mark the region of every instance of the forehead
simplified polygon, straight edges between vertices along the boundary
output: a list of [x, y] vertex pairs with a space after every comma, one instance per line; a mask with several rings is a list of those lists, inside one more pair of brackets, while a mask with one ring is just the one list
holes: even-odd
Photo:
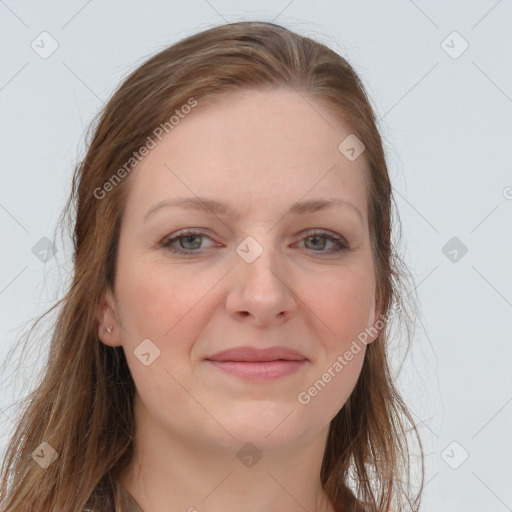
[[329, 106], [288, 89], [273, 90], [245, 90], [215, 98], [211, 101], [201, 102], [174, 127], [138, 165], [132, 176], [128, 198], [129, 211], [147, 208], [156, 202], [172, 197], [197, 195], [220, 197], [240, 208], [250, 209], [252, 204], [256, 206], [293, 203], [303, 198], [325, 197], [340, 194], [354, 202], [366, 218], [366, 197], [365, 176], [367, 164], [364, 154], [354, 161], [348, 160], [338, 149], [339, 143], [352, 133], [351, 127]]

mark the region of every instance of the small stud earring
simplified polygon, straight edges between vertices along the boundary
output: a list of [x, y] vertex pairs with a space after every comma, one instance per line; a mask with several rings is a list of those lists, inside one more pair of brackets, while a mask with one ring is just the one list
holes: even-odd
[[111, 327], [105, 328], [103, 329], [110, 334], [112, 332], [113, 328], [112, 325]]

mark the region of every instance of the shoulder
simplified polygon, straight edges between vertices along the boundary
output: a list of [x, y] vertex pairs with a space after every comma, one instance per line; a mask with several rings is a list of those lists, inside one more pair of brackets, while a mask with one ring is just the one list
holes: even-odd
[[92, 505], [88, 503], [82, 510], [81, 512], [112, 512], [113, 509], [111, 505], [105, 501], [102, 502], [98, 501], [96, 503]]
[[111, 493], [104, 490], [101, 491], [97, 489], [95, 489], [89, 498], [87, 502], [81, 512], [112, 512], [112, 510], [115, 510], [113, 497]]
[[119, 482], [115, 481], [114, 486], [115, 488], [108, 491], [104, 488], [103, 492], [99, 491], [93, 493], [84, 507], [81, 512], [111, 512], [114, 510], [118, 510], [115, 503], [119, 504], [119, 510], [122, 512], [143, 512], [134, 499]]
[[122, 512], [143, 512], [135, 500], [122, 485], [118, 484], [119, 495], [122, 505]]

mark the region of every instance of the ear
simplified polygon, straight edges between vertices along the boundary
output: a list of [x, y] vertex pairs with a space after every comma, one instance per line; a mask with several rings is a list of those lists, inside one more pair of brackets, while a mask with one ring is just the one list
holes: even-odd
[[[374, 307], [371, 308], [367, 325], [367, 331], [369, 336], [366, 342], [368, 344], [374, 341], [378, 336], [383, 326], [381, 321], [379, 322], [381, 314], [381, 306], [379, 301], [375, 300]], [[376, 323], [380, 324], [377, 328]]]
[[110, 290], [104, 291], [104, 293], [97, 307], [96, 317], [98, 321], [98, 338], [105, 344], [113, 347], [122, 345], [120, 324], [117, 320], [117, 313], [113, 296]]

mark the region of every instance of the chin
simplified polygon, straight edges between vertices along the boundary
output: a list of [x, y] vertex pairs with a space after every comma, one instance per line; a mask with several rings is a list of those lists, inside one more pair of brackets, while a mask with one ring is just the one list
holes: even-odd
[[265, 402], [249, 402], [228, 408], [230, 413], [226, 416], [220, 413], [215, 416], [231, 435], [231, 437], [227, 434], [218, 440], [225, 447], [233, 448], [237, 450], [249, 441], [262, 450], [269, 450], [278, 448], [293, 442], [304, 435], [308, 429], [301, 415], [297, 414], [300, 410], [293, 403], [289, 405]]

